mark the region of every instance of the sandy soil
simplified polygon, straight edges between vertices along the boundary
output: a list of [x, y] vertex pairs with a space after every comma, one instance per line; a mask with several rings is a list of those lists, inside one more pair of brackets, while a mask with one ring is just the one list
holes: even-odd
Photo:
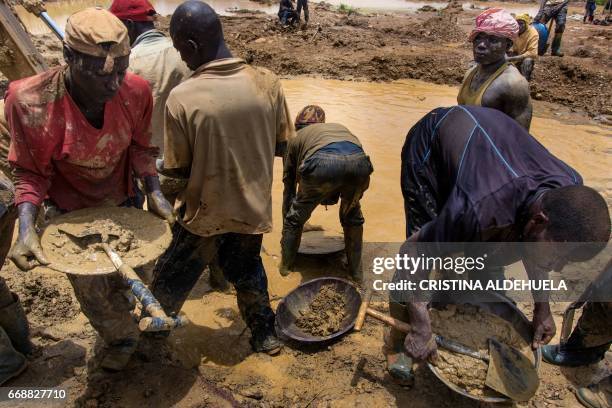
[[[508, 322], [497, 316], [475, 307], [449, 305], [446, 309], [438, 310], [434, 309], [430, 311], [433, 332], [486, 355], [489, 349], [488, 339], [493, 338], [516, 349], [528, 358], [534, 363], [533, 353], [529, 345]], [[499, 393], [485, 386], [488, 365], [484, 361], [449, 351], [439, 346], [438, 350], [440, 358], [437, 368], [443, 376], [453, 383], [467, 390], [470, 395], [500, 397]]]

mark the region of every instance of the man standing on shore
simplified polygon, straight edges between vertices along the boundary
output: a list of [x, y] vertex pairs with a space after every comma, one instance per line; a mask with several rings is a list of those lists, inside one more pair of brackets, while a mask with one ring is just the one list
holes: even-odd
[[304, 19], [305, 23], [304, 26], [306, 26], [307, 25], [309, 21], [309, 17], [308, 0], [297, 0], [297, 4], [296, 11], [298, 19], [298, 20], [301, 19], [301, 11], [303, 8], [304, 12]]
[[515, 66], [506, 61], [506, 54], [512, 46], [513, 42], [518, 36], [519, 28], [515, 19], [507, 11], [497, 8], [492, 8], [485, 11], [476, 18], [476, 26], [469, 37], [473, 47], [474, 60], [478, 64], [468, 72], [462, 84], [457, 98], [458, 104], [488, 107], [502, 111], [520, 123], [525, 129], [529, 129], [532, 116], [532, 108], [528, 83]]
[[260, 256], [263, 234], [272, 231], [272, 205], [271, 194], [274, 156], [284, 156], [287, 140], [294, 135], [280, 80], [270, 71], [249, 66], [241, 59], [233, 57], [225, 42], [220, 18], [208, 4], [191, 0], [180, 5], [173, 14], [170, 25], [170, 35], [183, 60], [195, 73], [170, 93], [166, 106], [164, 171], [188, 179], [187, 186], [179, 195], [177, 201], [181, 219], [174, 227], [172, 244], [156, 264], [152, 291], [167, 313], [178, 313], [208, 263], [216, 259], [227, 280], [234, 285], [241, 314], [251, 332], [251, 345], [254, 351], [277, 354], [282, 346], [276, 335], [274, 325], [275, 316], [270, 306], [266, 273]]
[[[142, 193], [135, 188], [134, 177], [141, 179], [146, 191], [148, 209], [173, 223], [172, 209], [161, 193], [155, 167], [156, 148], [150, 146], [150, 124], [152, 108], [151, 92], [146, 81], [127, 71], [130, 49], [127, 29], [114, 15], [100, 8], [88, 8], [70, 16], [66, 25], [64, 55], [67, 65], [55, 68], [41, 74], [10, 83], [5, 100], [5, 112], [11, 135], [9, 162], [13, 166], [16, 184], [15, 203], [18, 209], [19, 223], [18, 237], [10, 252], [10, 257], [21, 270], [29, 270], [38, 263], [44, 265], [49, 263], [44, 255], [36, 229], [37, 215], [70, 211], [103, 205], [142, 207]], [[123, 293], [126, 288], [119, 277], [115, 274], [102, 276], [68, 275], [83, 312], [106, 343], [106, 352], [101, 362], [103, 369], [118, 370], [124, 368], [136, 348], [140, 333], [130, 313], [133, 307]]]
[[561, 45], [563, 33], [565, 29], [567, 14], [569, 0], [541, 0], [540, 4], [540, 8], [534, 19], [534, 22], [546, 25], [549, 21], [554, 19], [555, 23], [555, 34], [552, 41], [551, 48], [551, 56], [563, 57], [564, 55], [561, 51]]

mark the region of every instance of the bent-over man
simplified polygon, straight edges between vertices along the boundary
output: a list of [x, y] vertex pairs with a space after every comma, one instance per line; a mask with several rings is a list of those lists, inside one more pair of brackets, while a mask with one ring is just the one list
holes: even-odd
[[325, 112], [319, 106], [309, 105], [302, 109], [295, 121], [297, 137], [289, 141], [284, 167], [283, 224], [281, 243], [282, 257], [280, 269], [281, 275], [286, 276], [294, 263], [300, 244], [303, 227], [316, 207], [321, 204], [332, 205], [341, 200], [340, 211], [340, 220], [343, 227], [346, 253], [349, 273], [357, 280], [362, 281], [361, 262], [364, 218], [361, 211], [360, 200], [369, 185], [370, 175], [373, 169], [369, 159], [365, 154], [357, 137], [341, 124], [325, 123]]

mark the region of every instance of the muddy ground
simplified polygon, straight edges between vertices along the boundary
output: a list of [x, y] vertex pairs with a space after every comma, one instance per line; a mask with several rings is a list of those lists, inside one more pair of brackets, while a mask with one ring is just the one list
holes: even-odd
[[[301, 30], [282, 29], [273, 17], [259, 14], [224, 17], [223, 22], [230, 49], [251, 63], [267, 67], [282, 76], [304, 75], [321, 76], [327, 78], [352, 80], [387, 81], [408, 78], [418, 79], [439, 84], [459, 85], [472, 58], [471, 45], [465, 41], [480, 10], [462, 11], [461, 7], [451, 7], [447, 10], [401, 15], [388, 13], [365, 15], [335, 11], [330, 7], [320, 4], [314, 8], [309, 28]], [[536, 66], [531, 86], [533, 99], [561, 104], [571, 109], [586, 113], [592, 117], [604, 115], [612, 121], [612, 108], [610, 104], [610, 82], [612, 78], [612, 66], [610, 42], [612, 38], [612, 27], [585, 25], [574, 19], [568, 19], [563, 46], [566, 56], [562, 58], [542, 56]], [[582, 12], [580, 6], [570, 8], [570, 15]], [[167, 19], [160, 24], [164, 29], [167, 25]]]
[[[483, 406], [451, 392], [423, 366], [418, 367], [413, 387], [396, 386], [386, 373], [382, 348], [383, 326], [369, 319], [363, 332], [350, 334], [343, 341], [317, 348], [300, 348], [289, 343], [278, 357], [252, 354], [248, 341], [249, 335], [237, 311], [234, 295], [212, 291], [204, 275], [184, 308], [193, 324], [172, 334], [167, 341], [144, 339], [126, 371], [115, 374], [101, 373], [95, 368], [101, 341], [80, 311], [65, 275], [39, 268], [24, 274], [7, 262], [1, 271], [12, 289], [19, 294], [28, 314], [36, 347], [27, 371], [7, 386], [59, 386], [68, 390], [66, 406], [93, 407], [173, 406], [186, 407], [246, 406], [251, 407], [373, 407], [396, 406], [457, 408]], [[426, 12], [410, 15], [354, 15], [313, 6], [311, 26], [302, 31], [280, 29], [271, 15], [247, 14], [222, 18], [231, 50], [253, 63], [265, 66], [285, 77], [301, 75], [350, 80], [385, 81], [403, 78], [416, 78], [440, 84], [458, 85], [470, 60], [470, 47], [463, 41], [478, 11]], [[570, 18], [565, 38], [565, 58], [543, 57], [536, 67], [533, 91], [542, 102], [536, 102], [536, 113], [574, 110], [579, 122], [602, 115], [612, 115], [609, 105], [610, 61], [610, 27], [585, 26]], [[269, 280], [273, 306], [300, 282], [326, 275], [345, 276], [338, 259], [301, 258], [298, 271], [283, 279], [278, 273], [280, 222], [275, 212], [275, 231], [264, 238], [263, 258]], [[584, 385], [612, 371], [610, 355], [603, 363], [580, 369], [562, 369], [544, 364], [541, 368], [542, 385], [534, 399], [522, 407], [579, 407], [573, 393], [574, 386]], [[382, 224], [392, 236], [402, 236], [401, 208], [396, 215], [366, 205], [366, 242]], [[376, 143], [387, 150], [372, 155], [378, 174], [372, 189], [384, 187], [395, 192], [394, 199], [400, 199], [394, 180], [385, 180], [380, 162], [396, 155], [402, 144]], [[589, 168], [602, 163], [601, 151], [590, 152], [585, 146], [562, 142], [568, 147], [560, 157]], [[34, 40], [53, 66], [61, 61], [61, 47], [55, 38], [41, 36]], [[281, 184], [276, 163], [274, 205], [278, 209]], [[564, 304], [554, 304], [553, 309], [559, 330]], [[545, 144], [555, 150], [553, 131], [549, 130]], [[20, 406], [16, 404], [0, 402], [0, 406]], [[365, 199], [375, 201], [371, 191]], [[528, 315], [530, 306], [522, 305]], [[167, 19], [160, 25], [167, 28]]]
[[[387, 13], [361, 14], [358, 10], [340, 11], [330, 5], [320, 3], [312, 6], [310, 26], [303, 29], [279, 27], [275, 16], [243, 10], [234, 16], [222, 16], [226, 38], [232, 51], [251, 63], [269, 68], [283, 77], [302, 75], [347, 80], [388, 81], [409, 78], [418, 79], [438, 84], [459, 85], [472, 59], [470, 45], [465, 41], [473, 25], [475, 16], [482, 10], [463, 10], [456, 3], [441, 11], [426, 11], [410, 14]], [[564, 58], [540, 57], [535, 69], [531, 87], [533, 100], [564, 105], [541, 108], [553, 111], [568, 109], [605, 123], [612, 123], [612, 110], [609, 99], [612, 68], [610, 41], [612, 37], [612, 27], [584, 25], [581, 20], [569, 18], [563, 41]], [[51, 66], [62, 62], [60, 43], [56, 38], [49, 34], [36, 36], [34, 42]], [[582, 4], [575, 3], [570, 7], [569, 16], [582, 13]], [[162, 17], [158, 24], [162, 30], [167, 30], [170, 18]]]

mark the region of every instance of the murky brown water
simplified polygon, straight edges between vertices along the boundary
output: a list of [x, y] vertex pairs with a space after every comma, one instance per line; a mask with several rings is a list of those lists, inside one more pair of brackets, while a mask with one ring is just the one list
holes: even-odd
[[[447, 3], [443, 1], [417, 1], [395, 0], [329, 0], [327, 2], [335, 5], [346, 4], [367, 11], [390, 11], [413, 12], [427, 4], [436, 8], [444, 8]], [[113, 0], [62, 0], [55, 2], [48, 2], [46, 6], [49, 14], [57, 23], [60, 27], [64, 27], [68, 16], [75, 12], [84, 8], [94, 6], [109, 7]], [[232, 10], [241, 9], [259, 10], [273, 15], [279, 10], [276, 3], [270, 6], [264, 5], [247, 0], [208, 0], [207, 2], [220, 14], [224, 15], [231, 14]], [[45, 24], [33, 15], [27, 12], [22, 7], [17, 7], [18, 14], [31, 33], [36, 34], [50, 32]], [[158, 13], [165, 15], [171, 14], [183, 0], [151, 0]], [[528, 4], [509, 4], [503, 3], [502, 7], [510, 8], [516, 13], [529, 12], [532, 16], [537, 12], [537, 6]], [[487, 2], [465, 2], [463, 8], [469, 8], [474, 3], [478, 8], [490, 7], [495, 5]]]
[[[390, 83], [361, 83], [314, 79], [293, 79], [283, 81], [284, 87], [292, 114], [296, 114], [301, 107], [308, 104], [319, 104], [326, 110], [328, 121], [343, 123], [359, 137], [375, 168], [370, 187], [363, 200], [363, 207], [366, 220], [365, 236], [369, 241], [402, 240], [404, 232], [403, 202], [399, 185], [400, 171], [400, 153], [406, 135], [411, 126], [433, 108], [456, 104], [457, 88], [438, 85], [412, 80]], [[606, 193], [612, 202], [612, 176], [609, 170], [612, 165], [612, 134], [609, 129], [586, 125], [568, 125], [553, 119], [538, 118], [536, 112], [531, 131], [534, 136], [556, 155], [579, 171], [587, 183]], [[318, 207], [312, 222], [337, 231], [341, 231], [337, 216], [337, 208], [331, 206], [329, 211]], [[274, 209], [279, 209], [282, 189], [280, 166], [275, 175]], [[276, 217], [275, 222], [278, 230], [280, 219]]]

